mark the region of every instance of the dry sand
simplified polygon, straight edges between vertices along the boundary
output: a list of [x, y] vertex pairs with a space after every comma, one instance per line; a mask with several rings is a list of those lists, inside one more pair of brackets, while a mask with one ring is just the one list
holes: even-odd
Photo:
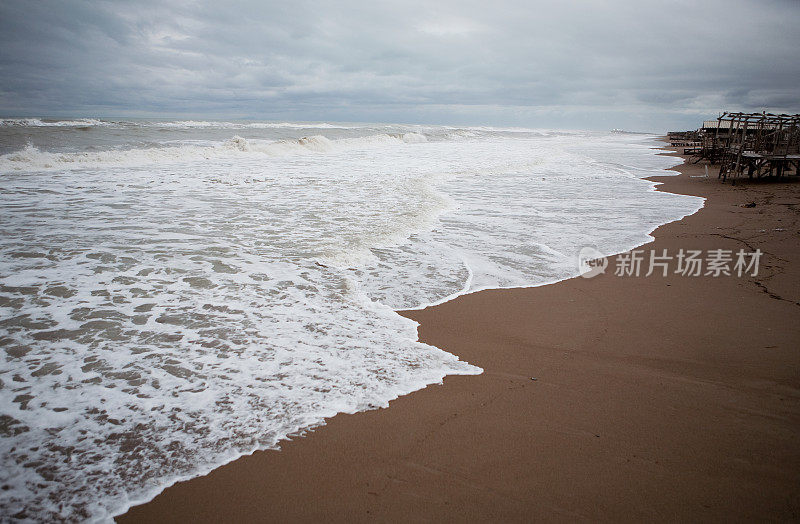
[[579, 278], [540, 288], [478, 292], [426, 310], [404, 313], [419, 322], [421, 340], [445, 349], [486, 370], [480, 377], [446, 377], [443, 386], [432, 386], [392, 402], [389, 409], [335, 417], [308, 436], [284, 443], [280, 451], [257, 452], [201, 477], [172, 486], [150, 503], [131, 509], [119, 521], [312, 521], [489, 520], [493, 521], [652, 520], [798, 520], [800, 516], [800, 182], [720, 184], [712, 167], [710, 179], [689, 177], [703, 174], [702, 166], [683, 165], [680, 177], [657, 177], [661, 190], [707, 197], [706, 207], [694, 215], [655, 230], [656, 241], [643, 247], [675, 254], [680, 249], [759, 249], [764, 252], [758, 277], [617, 277], [610, 273], [591, 279]]

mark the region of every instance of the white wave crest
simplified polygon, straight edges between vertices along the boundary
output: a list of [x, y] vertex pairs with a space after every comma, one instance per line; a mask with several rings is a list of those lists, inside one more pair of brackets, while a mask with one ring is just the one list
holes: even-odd
[[263, 155], [274, 157], [344, 151], [385, 146], [421, 143], [428, 141], [424, 135], [416, 133], [395, 134], [381, 134], [333, 140], [317, 134], [293, 140], [270, 141], [244, 138], [237, 135], [226, 141], [209, 145], [186, 144], [175, 146], [115, 150], [61, 153], [43, 151], [29, 144], [21, 150], [0, 156], [0, 172], [29, 171], [63, 169], [84, 169], [107, 166], [132, 167], [143, 165], [194, 162], [222, 158], [234, 158], [238, 155]]
[[297, 123], [299, 122], [238, 122], [216, 121], [198, 121], [189, 120], [185, 121], [140, 122], [135, 124], [144, 127], [156, 127], [186, 129], [278, 129], [282, 128], [293, 129], [357, 129], [362, 126], [354, 126], [321, 122]]
[[241, 122], [219, 121], [189, 120], [165, 121], [128, 120], [108, 121], [92, 118], [66, 119], [20, 118], [6, 118], [0, 120], [0, 127], [72, 127], [95, 126], [111, 126], [127, 128], [154, 128], [177, 129], [359, 129], [366, 126], [321, 122]]
[[8, 118], [0, 120], [0, 126], [12, 127], [74, 127], [97, 126], [107, 126], [112, 123], [90, 118], [84, 118], [73, 120], [44, 120], [37, 118]]

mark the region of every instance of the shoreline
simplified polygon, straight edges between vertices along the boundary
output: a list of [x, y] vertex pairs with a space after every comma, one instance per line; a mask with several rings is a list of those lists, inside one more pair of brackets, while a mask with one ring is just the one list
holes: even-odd
[[[654, 190], [707, 197], [699, 212], [653, 230], [647, 249], [737, 249], [745, 245], [764, 250], [764, 273], [757, 278], [617, 277], [608, 273], [591, 279], [575, 278], [543, 286], [475, 291], [433, 307], [400, 313], [420, 323], [418, 338], [485, 369], [481, 376], [446, 376], [444, 387], [430, 386], [391, 402], [391, 408], [336, 416], [306, 436], [281, 443], [281, 451], [259, 451], [199, 477], [173, 485], [150, 502], [130, 509], [118, 521], [169, 520], [336, 520], [591, 519], [612, 520], [714, 518], [799, 518], [800, 510], [800, 366], [800, 331], [796, 325], [800, 292], [798, 221], [793, 206], [800, 206], [800, 183], [790, 182], [723, 185], [715, 178], [689, 178], [703, 167], [684, 164], [668, 169], [682, 173], [648, 178], [660, 184]], [[756, 208], [739, 207], [753, 200]]]
[[[406, 316], [415, 312], [438, 306], [467, 295], [488, 291], [493, 291], [519, 289], [530, 289], [553, 285], [580, 277], [579, 274], [566, 278], [538, 283], [503, 287], [485, 287], [469, 290], [472, 274], [470, 270], [470, 276], [467, 283], [462, 290], [447, 296], [434, 302], [411, 308], [394, 310], [399, 314]], [[607, 259], [642, 247], [654, 241], [653, 233], [661, 226], [682, 220], [696, 213], [702, 209], [705, 203], [705, 198], [701, 197], [704, 203], [696, 210], [681, 217], [655, 227], [646, 233], [649, 239], [627, 250], [606, 255]], [[683, 155], [677, 154], [667, 143], [667, 147], [654, 147], [650, 149], [664, 151], [656, 155], [680, 157]], [[654, 178], [662, 178], [668, 176], [679, 176], [678, 168], [684, 163], [680, 163], [669, 168], [664, 168], [663, 171], [674, 171], [676, 175], [659, 175]], [[658, 191], [663, 182], [652, 181], [653, 176], [640, 178], [645, 181], [654, 182], [651, 191]], [[654, 137], [655, 142], [666, 142], [666, 136]], [[633, 133], [637, 135], [646, 133]]]

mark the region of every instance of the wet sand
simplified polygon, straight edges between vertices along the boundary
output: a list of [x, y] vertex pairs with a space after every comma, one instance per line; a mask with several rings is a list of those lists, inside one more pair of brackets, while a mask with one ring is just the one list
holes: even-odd
[[419, 322], [420, 340], [448, 350], [486, 370], [481, 376], [457, 376], [392, 402], [389, 409], [337, 416], [306, 436], [283, 443], [281, 451], [264, 451], [240, 459], [209, 474], [169, 488], [158, 497], [118, 518], [120, 522], [253, 521], [592, 520], [800, 520], [800, 180], [721, 184], [712, 166], [710, 178], [692, 178], [703, 174], [703, 166], [683, 164], [680, 177], [655, 177], [660, 190], [707, 197], [706, 206], [693, 216], [658, 228], [644, 250], [717, 249], [763, 251], [758, 277], [615, 276], [616, 257], [611, 259], [608, 273], [591, 279], [578, 278], [545, 287], [478, 292], [426, 310], [403, 313]]

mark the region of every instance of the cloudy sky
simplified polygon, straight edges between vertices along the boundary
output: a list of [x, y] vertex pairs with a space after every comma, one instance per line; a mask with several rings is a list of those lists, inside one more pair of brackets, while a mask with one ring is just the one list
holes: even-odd
[[138, 116], [514, 125], [540, 127], [649, 130], [692, 128], [723, 110], [763, 110], [800, 113], [800, 1], [658, 1], [635, 0], [543, 1], [285, 1], [154, 1], [0, 0], [0, 115], [9, 116]]

